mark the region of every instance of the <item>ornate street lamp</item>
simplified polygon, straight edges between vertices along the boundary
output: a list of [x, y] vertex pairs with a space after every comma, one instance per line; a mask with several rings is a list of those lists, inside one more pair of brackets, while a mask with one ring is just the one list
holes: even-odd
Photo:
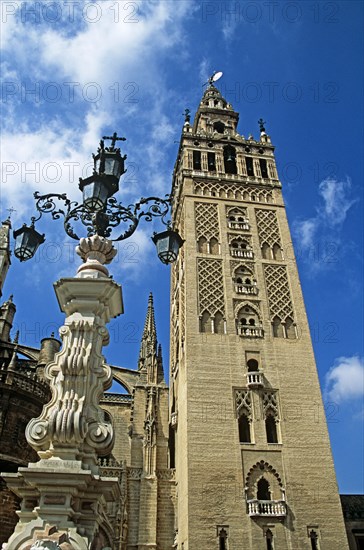
[[22, 262], [27, 260], [33, 257], [40, 244], [42, 244], [45, 240], [45, 235], [38, 233], [35, 229], [35, 219], [34, 216], [31, 220], [31, 224], [29, 227], [25, 224], [19, 229], [14, 231], [13, 234], [15, 241], [14, 253], [17, 258]]
[[[8, 485], [22, 500], [18, 526], [8, 541], [6, 548], [42, 548], [43, 533], [52, 533], [53, 549], [60, 540], [66, 541], [72, 550], [83, 550], [106, 547], [116, 548], [111, 536], [105, 541], [108, 530], [110, 509], [117, 515], [115, 504], [123, 498], [118, 478], [104, 478], [100, 476], [98, 457], [110, 455], [114, 441], [114, 429], [100, 405], [100, 398], [111, 385], [112, 373], [102, 354], [102, 348], [109, 343], [108, 322], [123, 313], [122, 288], [109, 275], [105, 265], [110, 263], [117, 253], [112, 241], [124, 240], [134, 233], [141, 219], [151, 222], [154, 217], [160, 218], [166, 229], [152, 237], [160, 259], [165, 265], [175, 261], [183, 241], [165, 219], [170, 210], [170, 198], [149, 197], [140, 199], [135, 205], [122, 206], [113, 195], [119, 190], [119, 179], [124, 172], [124, 158], [115, 146], [116, 140], [124, 140], [113, 133], [111, 146], [105, 149], [103, 139], [94, 160], [94, 171], [90, 177], [79, 182], [84, 197], [81, 204], [70, 200], [65, 194], [34, 194], [38, 216], [31, 219], [31, 225], [14, 231], [15, 254], [21, 261], [30, 260], [45, 237], [35, 230], [35, 223], [47, 212], [56, 220], [63, 218], [65, 232], [71, 237], [79, 241], [76, 251], [83, 261], [75, 277], [61, 278], [54, 285], [60, 309], [67, 315], [59, 333], [63, 342], [62, 348], [45, 368], [44, 375], [48, 379], [51, 392], [51, 400], [45, 405], [39, 417], [31, 420], [27, 426], [25, 435], [30, 446], [38, 453], [39, 461], [20, 468], [18, 473], [2, 474]], [[115, 238], [109, 238], [120, 224], [122, 228]], [[79, 239], [77, 224], [87, 235]], [[50, 548], [50, 540], [46, 537], [46, 543]]]
[[154, 233], [152, 239], [156, 246], [158, 256], [162, 263], [166, 264], [173, 263], [177, 258], [179, 250], [182, 246], [184, 241], [177, 232], [173, 231], [170, 225], [171, 224], [167, 224], [167, 230], [160, 233]]
[[[156, 245], [159, 258], [165, 264], [169, 264], [177, 259], [178, 252], [183, 243], [181, 238], [172, 228], [170, 223], [165, 220], [170, 210], [170, 199], [167, 194], [164, 198], [154, 197], [142, 198], [135, 204], [124, 206], [113, 196], [119, 189], [119, 179], [125, 173], [124, 164], [127, 155], [121, 156], [120, 149], [115, 147], [116, 140], [126, 140], [117, 136], [116, 132], [110, 137], [104, 136], [100, 143], [97, 154], [93, 155], [94, 163], [93, 175], [85, 179], [80, 178], [79, 188], [83, 193], [83, 202], [80, 204], [67, 198], [66, 194], [59, 194], [55, 193], [42, 195], [35, 191], [36, 208], [39, 213], [38, 218], [32, 217], [30, 226], [24, 225], [13, 233], [16, 240], [15, 255], [21, 261], [25, 261], [33, 257], [39, 245], [44, 242], [45, 237], [35, 230], [35, 222], [39, 220], [44, 213], [50, 213], [53, 219], [63, 218], [65, 231], [72, 239], [81, 240], [74, 227], [74, 222], [80, 222], [85, 226], [88, 238], [94, 235], [106, 238], [111, 241], [118, 241], [126, 239], [134, 233], [142, 218], [149, 222], [155, 217], [159, 217], [167, 229], [151, 238]], [[115, 238], [110, 238], [114, 228], [118, 227], [121, 223], [126, 228]], [[105, 148], [104, 140], [111, 139], [111, 146]], [[57, 202], [63, 202], [62, 207], [58, 209]]]

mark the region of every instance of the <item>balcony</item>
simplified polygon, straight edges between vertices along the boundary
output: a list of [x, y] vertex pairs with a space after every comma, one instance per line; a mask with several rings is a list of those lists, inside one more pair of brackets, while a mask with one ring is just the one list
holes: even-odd
[[174, 430], [175, 429], [177, 428], [178, 418], [178, 414], [177, 412], [173, 412], [172, 414], [171, 412], [171, 426]]
[[256, 388], [263, 387], [264, 385], [264, 380], [262, 372], [254, 371], [256, 372], [249, 372], [246, 374], [247, 380], [247, 387], [252, 388]]
[[235, 292], [239, 294], [252, 295], [256, 295], [258, 294], [258, 290], [256, 286], [257, 285], [250, 285], [238, 283], [236, 283], [235, 286]]
[[277, 501], [269, 500], [248, 500], [247, 503], [249, 516], [254, 517], [258, 516], [273, 517], [285, 517], [287, 513], [286, 505], [285, 501], [281, 500]]
[[263, 338], [264, 335], [263, 328], [258, 326], [248, 326], [250, 325], [243, 326], [239, 325], [241, 326], [238, 326], [238, 335], [245, 337], [258, 338]]
[[250, 227], [248, 223], [244, 222], [234, 221], [228, 221], [228, 227], [231, 229], [235, 230], [250, 231]]
[[253, 259], [253, 252], [249, 250], [245, 250], [236, 248], [230, 248], [230, 254], [234, 257], [244, 258], [249, 259]]

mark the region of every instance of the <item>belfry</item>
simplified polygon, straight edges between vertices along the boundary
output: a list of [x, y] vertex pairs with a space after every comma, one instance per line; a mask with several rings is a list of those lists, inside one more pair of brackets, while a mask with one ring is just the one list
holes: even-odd
[[348, 547], [308, 324], [276, 165], [273, 146], [263, 120], [259, 120], [260, 137], [245, 137], [237, 132], [238, 115], [210, 80], [191, 125], [189, 114], [184, 125], [173, 178], [173, 218], [175, 227], [185, 241], [178, 260], [172, 269], [170, 400], [176, 475], [178, 548], [192, 550], [212, 548], [223, 550], [239, 548], [276, 550], [320, 549], [341, 550]]

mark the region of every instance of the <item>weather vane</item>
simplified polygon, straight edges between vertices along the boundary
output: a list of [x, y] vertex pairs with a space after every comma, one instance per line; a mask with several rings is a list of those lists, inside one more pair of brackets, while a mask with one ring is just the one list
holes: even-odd
[[265, 128], [264, 126], [266, 122], [262, 119], [264, 118], [260, 118], [258, 121], [258, 123], [260, 128], [260, 132], [265, 132]]
[[223, 75], [223, 72], [219, 71], [214, 71], [214, 73], [209, 77], [208, 81], [203, 84], [203, 86], [206, 86], [208, 84], [211, 86], [215, 82], [219, 80]]
[[191, 113], [190, 109], [186, 108], [183, 114], [183, 115], [185, 118], [185, 122], [190, 122], [191, 117], [190, 113]]
[[12, 207], [8, 208], [7, 210], [9, 213], [8, 219], [10, 219], [13, 212], [17, 212], [15, 211], [17, 210]]

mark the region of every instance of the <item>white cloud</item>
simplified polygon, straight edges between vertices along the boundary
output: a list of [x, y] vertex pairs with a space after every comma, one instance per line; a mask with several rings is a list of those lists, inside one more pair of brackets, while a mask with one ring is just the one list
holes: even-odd
[[298, 243], [303, 250], [308, 250], [313, 248], [318, 237], [323, 241], [339, 241], [341, 228], [346, 219], [348, 212], [352, 205], [356, 203], [358, 199], [351, 199], [349, 196], [352, 186], [350, 179], [348, 177], [344, 180], [340, 180], [333, 178], [328, 178], [322, 181], [319, 185], [319, 194], [322, 200], [316, 210], [317, 214], [313, 217], [305, 220], [296, 220], [293, 225], [293, 231]]
[[350, 208], [357, 200], [350, 200], [347, 195], [350, 193], [351, 187], [351, 182], [349, 178], [345, 180], [339, 180], [332, 178], [327, 178], [320, 183], [319, 188], [319, 192], [324, 201], [323, 206], [319, 208], [318, 216], [326, 223], [332, 226], [340, 226], [345, 221], [347, 213]]
[[294, 227], [295, 234], [299, 237], [299, 242], [303, 248], [309, 248], [312, 244], [318, 228], [319, 223], [317, 218], [313, 218], [307, 220], [299, 221], [295, 222]]
[[[3, 65], [9, 78], [13, 79], [16, 93], [9, 93], [4, 114], [1, 144], [2, 162], [1, 190], [4, 196], [3, 208], [16, 205], [15, 221], [27, 214], [33, 214], [31, 193], [36, 189], [42, 192], [67, 192], [73, 199], [78, 195], [77, 182], [84, 166], [91, 161], [91, 156], [103, 132], [118, 130], [123, 136], [124, 128], [128, 128], [126, 149], [128, 153], [128, 161], [138, 168], [137, 195], [145, 193], [144, 168], [149, 191], [158, 192], [169, 188], [171, 167], [166, 159], [171, 146], [179, 134], [178, 120], [172, 123], [165, 115], [166, 105], [174, 100], [172, 92], [167, 87], [165, 75], [161, 67], [167, 56], [182, 60], [187, 52], [183, 32], [185, 21], [195, 8], [192, 1], [174, 2], [147, 0], [139, 3], [104, 1], [97, 4], [101, 10], [101, 16], [97, 22], [90, 22], [77, 4], [74, 23], [66, 25], [70, 7], [69, 3], [61, 1], [56, 4], [62, 8], [63, 24], [51, 25], [41, 16], [40, 24], [35, 24], [30, 15], [26, 23], [20, 14], [7, 16], [6, 39], [2, 41]], [[54, 104], [42, 98], [49, 83], [55, 83], [62, 94], [60, 101]], [[23, 99], [19, 91], [26, 87], [32, 89], [39, 85], [41, 101], [35, 101], [31, 93]], [[92, 102], [85, 97], [87, 88], [92, 94], [98, 86], [101, 91], [100, 101]], [[62, 172], [58, 181], [52, 181], [52, 165], [60, 166]], [[134, 194], [134, 185], [123, 185], [121, 181], [121, 195]], [[70, 82], [74, 83], [74, 96], [71, 102]], [[22, 73], [22, 82], [17, 80], [18, 73]], [[35, 176], [28, 172], [33, 169], [37, 171]], [[96, 83], [96, 88], [88, 87], [90, 83]], [[73, 169], [67, 165], [76, 162]]]
[[364, 399], [364, 362], [363, 358], [355, 355], [350, 357], [340, 357], [335, 360], [335, 364], [326, 375], [326, 383], [325, 394], [327, 398], [337, 403], [357, 399]]

